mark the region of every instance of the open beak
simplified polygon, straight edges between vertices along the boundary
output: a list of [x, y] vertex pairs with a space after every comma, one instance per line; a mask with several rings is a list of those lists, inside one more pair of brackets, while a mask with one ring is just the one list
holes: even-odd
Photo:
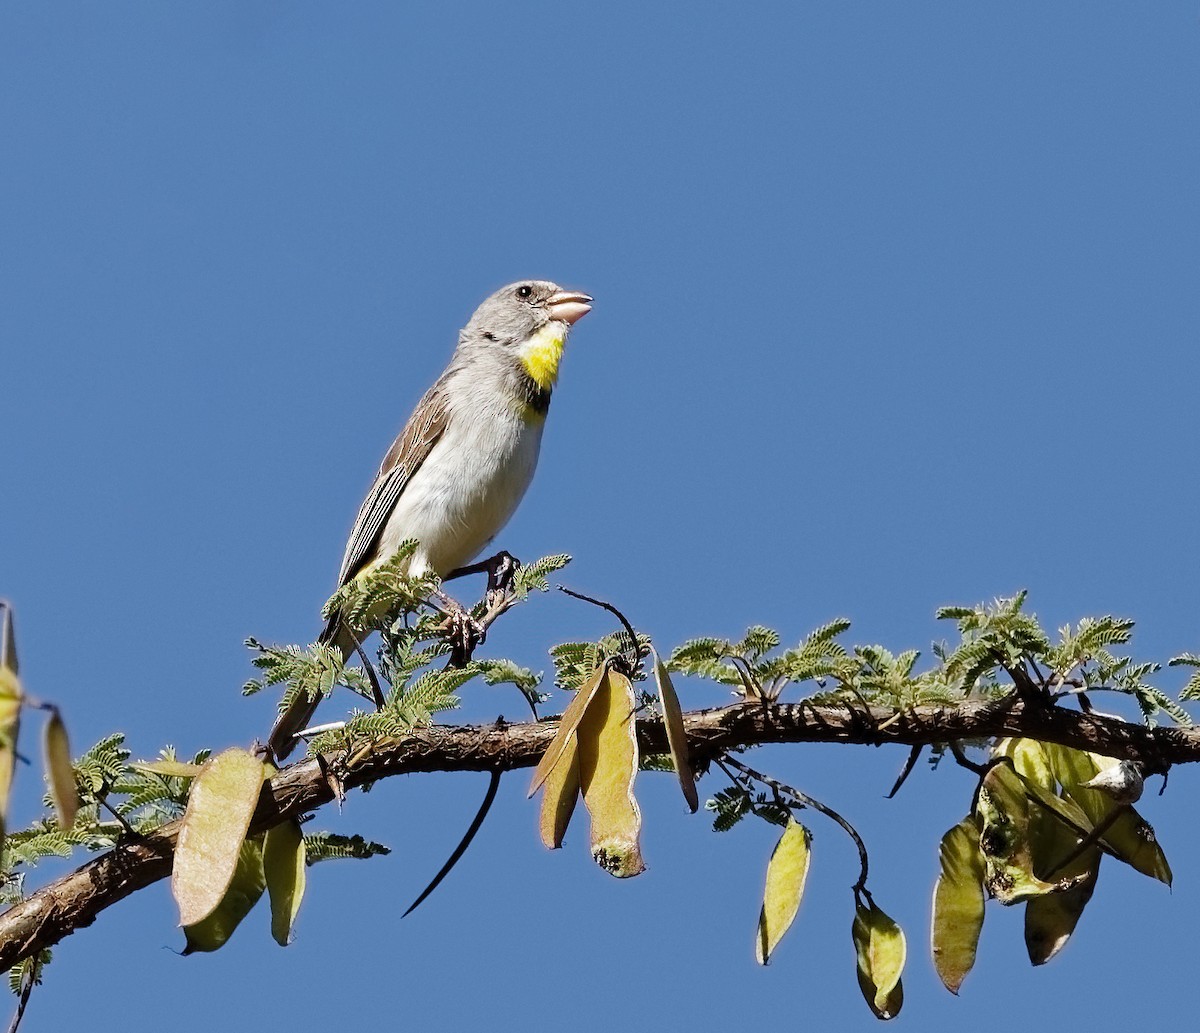
[[550, 297], [546, 303], [548, 311], [552, 320], [573, 324], [587, 314], [591, 309], [592, 297], [580, 292], [560, 290]]

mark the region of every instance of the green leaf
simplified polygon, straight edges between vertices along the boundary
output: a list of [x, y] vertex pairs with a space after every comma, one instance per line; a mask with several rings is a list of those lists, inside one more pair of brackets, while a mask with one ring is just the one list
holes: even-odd
[[376, 842], [366, 840], [360, 835], [347, 836], [325, 831], [305, 835], [304, 842], [306, 865], [310, 867], [315, 864], [324, 861], [346, 859], [364, 859], [390, 854], [390, 848]]

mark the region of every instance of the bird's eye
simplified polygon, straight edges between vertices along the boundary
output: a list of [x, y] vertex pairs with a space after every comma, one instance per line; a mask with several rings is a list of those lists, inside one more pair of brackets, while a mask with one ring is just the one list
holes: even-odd
[[497, 335], [489, 331], [484, 333], [484, 337], [490, 341], [496, 342], [498, 339]]
[[520, 286], [517, 290], [517, 296], [522, 299], [528, 299], [532, 294], [532, 287], [526, 284]]

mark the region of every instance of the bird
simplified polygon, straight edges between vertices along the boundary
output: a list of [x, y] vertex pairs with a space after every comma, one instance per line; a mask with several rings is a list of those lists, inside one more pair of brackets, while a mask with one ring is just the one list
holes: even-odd
[[[591, 309], [593, 297], [547, 281], [530, 279], [511, 283], [485, 298], [462, 329], [447, 368], [424, 395], [389, 449], [359, 510], [345, 548], [338, 579], [339, 588], [394, 557], [401, 544], [414, 538], [419, 544], [407, 562], [407, 573], [413, 577], [432, 572], [442, 578], [472, 561], [507, 523], [530, 485], [537, 464], [546, 417], [569, 331]], [[309, 722], [319, 701], [300, 698], [282, 710], [268, 738], [267, 747], [278, 760], [286, 757]], [[317, 641], [335, 646], [346, 658], [358, 644], [335, 611]]]

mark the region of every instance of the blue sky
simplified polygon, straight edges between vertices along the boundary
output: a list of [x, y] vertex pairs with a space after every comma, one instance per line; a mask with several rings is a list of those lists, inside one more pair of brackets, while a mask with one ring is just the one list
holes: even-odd
[[[243, 744], [269, 727], [272, 700], [238, 696], [249, 669], [241, 639], [311, 640], [356, 507], [388, 442], [447, 358], [458, 328], [488, 292], [519, 277], [544, 276], [595, 295], [595, 310], [573, 333], [535, 485], [500, 543], [521, 557], [571, 551], [566, 583], [619, 604], [661, 647], [766, 621], [793, 639], [836, 615], [853, 618], [852, 641], [928, 649], [936, 606], [1030, 589], [1033, 608], [1052, 626], [1105, 611], [1137, 617], [1140, 657], [1200, 649], [1194, 409], [1198, 333], [1198, 7], [1164, 3], [573, 5], [224, 3], [8, 5], [0, 16], [0, 378], [7, 434], [0, 459], [0, 593], [14, 600], [28, 689], [62, 704], [77, 746], [122, 728], [136, 754]], [[165, 885], [140, 894], [64, 944], [25, 1022], [28, 1030], [76, 1028], [101, 1008], [122, 1025], [188, 1030], [330, 1023], [607, 1029], [612, 1026], [868, 1028], [849, 940], [854, 850], [814, 816], [814, 863], [802, 914], [768, 971], [753, 965], [752, 935], [772, 833], [765, 825], [714, 838], [662, 776], [642, 779], [648, 873], [620, 884], [593, 869], [579, 829], [559, 854], [541, 850], [523, 775], [505, 779], [494, 813], [461, 867], [413, 917], [398, 917], [461, 834], [485, 789], [482, 776], [394, 779], [321, 822], [391, 843], [389, 859], [315, 868], [294, 945], [280, 951], [257, 913], [219, 955], [184, 959]], [[978, 967], [956, 1001], [937, 984], [925, 947], [937, 838], [966, 811], [972, 786], [965, 772], [920, 768], [897, 801], [881, 800], [904, 758], [899, 751], [817, 748], [755, 752], [753, 761], [842, 810], [872, 846], [875, 897], [909, 932], [904, 1022], [934, 1029], [1170, 1024], [1185, 1014], [1174, 988], [1192, 978], [1199, 839], [1190, 816], [1197, 775], [1182, 769], [1144, 806], [1177, 869], [1174, 891], [1109, 867], [1074, 942], [1044, 970], [1024, 962], [1019, 912], [990, 911]], [[537, 599], [496, 627], [487, 648], [544, 669], [548, 644], [611, 630], [592, 609], [556, 595]], [[466, 699], [464, 720], [521, 715], [519, 699], [481, 686]], [[721, 703], [712, 686], [680, 684], [685, 706]], [[16, 788], [27, 816], [39, 791], [26, 770]]]

